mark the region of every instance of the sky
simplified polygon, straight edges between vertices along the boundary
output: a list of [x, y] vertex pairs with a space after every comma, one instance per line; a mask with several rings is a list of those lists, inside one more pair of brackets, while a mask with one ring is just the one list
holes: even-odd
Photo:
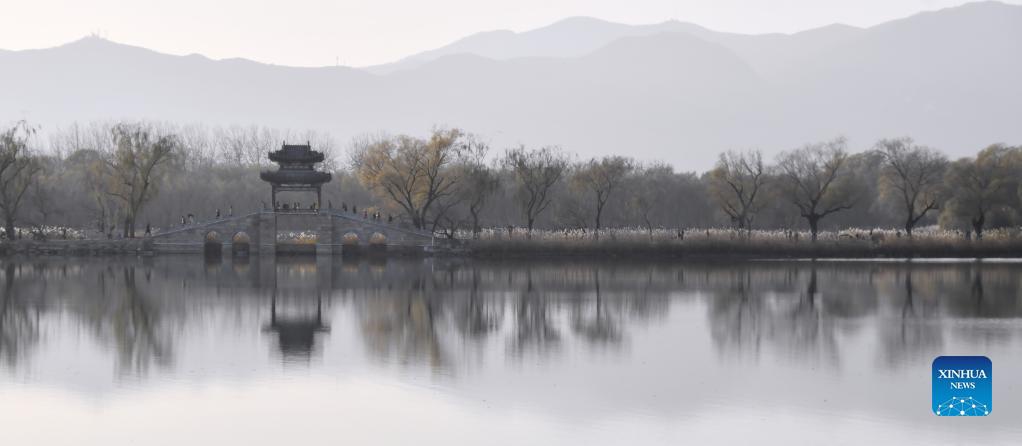
[[656, 23], [674, 19], [695, 23], [715, 30], [745, 33], [794, 32], [835, 23], [865, 27], [920, 12], [968, 3], [962, 0], [525, 0], [179, 0], [171, 1], [123, 0], [0, 0], [0, 48], [11, 50], [52, 47], [94, 34], [119, 42], [179, 55], [197, 53], [216, 59], [238, 57], [274, 64], [297, 66], [323, 66], [330, 65], [367, 66], [393, 61], [418, 52], [439, 47], [476, 32], [500, 29], [527, 31], [572, 16], [588, 16], [621, 23], [636, 24]]

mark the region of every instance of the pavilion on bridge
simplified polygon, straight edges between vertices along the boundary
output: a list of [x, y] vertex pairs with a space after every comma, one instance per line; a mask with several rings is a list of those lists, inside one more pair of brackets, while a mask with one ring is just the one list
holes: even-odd
[[322, 204], [322, 185], [330, 181], [333, 176], [329, 173], [316, 170], [315, 165], [323, 162], [325, 158], [322, 152], [312, 150], [310, 144], [288, 144], [284, 142], [280, 150], [269, 152], [269, 159], [279, 165], [278, 169], [274, 171], [262, 171], [259, 178], [271, 184], [271, 204], [274, 210], [289, 209], [294, 208], [288, 204], [278, 205], [277, 198], [277, 192], [316, 192], [315, 210], [320, 209]]

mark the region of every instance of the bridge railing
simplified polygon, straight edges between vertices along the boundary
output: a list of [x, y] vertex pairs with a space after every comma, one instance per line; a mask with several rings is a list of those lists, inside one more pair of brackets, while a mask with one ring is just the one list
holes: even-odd
[[260, 214], [267, 211], [258, 211], [247, 214], [235, 216], [216, 218], [210, 220], [200, 221], [193, 223], [186, 223], [183, 225], [172, 226], [169, 230], [156, 232], [152, 236], [154, 237], [170, 235], [222, 223], [241, 220], [247, 218]]
[[312, 210], [308, 209], [290, 210], [285, 211], [266, 209], [242, 215], [217, 218], [177, 226], [154, 233], [152, 237], [163, 237], [194, 230], [206, 228], [220, 224], [241, 220], [259, 215], [273, 214], [296, 215], [319, 215], [345, 219], [364, 225], [394, 232], [398, 232], [420, 238], [433, 240], [435, 236], [433, 232], [402, 227], [392, 222], [386, 222], [372, 218], [364, 217], [360, 215], [331, 209]]
[[323, 211], [323, 213], [335, 217], [343, 218], [355, 221], [360, 223], [388, 229], [388, 230], [400, 232], [421, 237], [433, 238], [435, 235], [428, 231], [414, 229], [408, 228], [404, 228], [392, 222], [390, 223], [370, 218], [363, 217], [359, 214], [349, 213], [341, 211], [328, 209]]

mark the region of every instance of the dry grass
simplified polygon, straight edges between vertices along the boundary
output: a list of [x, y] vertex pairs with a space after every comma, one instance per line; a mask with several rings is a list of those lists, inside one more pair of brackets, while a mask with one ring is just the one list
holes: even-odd
[[49, 225], [25, 227], [16, 227], [15, 230], [21, 233], [21, 239], [26, 240], [81, 240], [87, 238], [86, 231], [79, 229], [69, 227]]
[[[815, 244], [807, 231], [754, 231], [750, 234], [730, 229], [661, 229], [619, 228], [601, 231], [599, 238], [594, 237], [593, 231], [570, 230], [566, 231], [535, 231], [530, 235], [522, 229], [512, 231], [493, 229], [483, 231], [478, 240], [466, 242], [473, 254], [483, 256], [548, 255], [619, 256], [661, 256], [678, 257], [691, 256], [724, 257], [783, 258], [847, 257], [852, 258], [893, 257], [1022, 257], [1022, 234], [1016, 229], [993, 230], [985, 233], [982, 240], [968, 240], [963, 233], [929, 228], [917, 230], [911, 238], [896, 230], [855, 228], [838, 231], [821, 232]], [[458, 233], [459, 238], [471, 239], [471, 234]]]

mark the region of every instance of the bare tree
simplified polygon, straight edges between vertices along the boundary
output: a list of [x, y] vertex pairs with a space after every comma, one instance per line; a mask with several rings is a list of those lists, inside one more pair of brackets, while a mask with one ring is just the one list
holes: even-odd
[[513, 173], [518, 185], [516, 196], [526, 219], [528, 231], [530, 235], [534, 226], [536, 218], [550, 205], [552, 188], [562, 177], [568, 165], [568, 158], [555, 147], [546, 147], [534, 150], [528, 150], [523, 146], [513, 149], [509, 149], [506, 153], [503, 162]]
[[25, 194], [42, 168], [36, 157], [31, 153], [28, 143], [35, 130], [23, 120], [0, 132], [0, 210], [3, 214], [5, 233], [7, 237], [13, 239], [15, 235], [15, 222]]
[[[993, 147], [948, 167], [946, 174], [930, 174], [934, 169], [917, 170], [933, 185], [930, 193], [918, 195], [912, 212], [904, 212], [914, 200], [901, 187], [917, 185], [918, 175], [907, 175], [909, 181], [901, 182], [890, 151], [874, 150], [849, 156], [841, 164], [838, 176], [814, 211], [808, 194], [806, 215], [783, 203], [790, 201], [798, 184], [755, 151], [724, 153], [713, 170], [701, 175], [637, 165], [618, 183], [620, 171], [602, 178], [604, 164], [617, 167], [620, 158], [598, 158], [562, 171], [560, 163], [550, 163], [553, 182], [543, 187], [545, 176], [531, 164], [507, 162], [529, 160], [532, 152], [521, 148], [519, 157], [494, 156], [467, 134], [452, 141], [453, 130], [438, 136], [427, 134], [417, 138], [380, 138], [361, 144], [390, 144], [388, 159], [373, 151], [355, 151], [380, 168], [368, 177], [366, 169], [340, 169], [323, 195], [323, 205], [374, 210], [383, 206], [403, 223], [417, 215], [417, 225], [453, 236], [463, 229], [479, 234], [481, 226], [513, 223], [573, 227], [588, 233], [597, 218], [601, 238], [610, 226], [640, 226], [650, 233], [658, 227], [703, 227], [728, 223], [741, 228], [788, 228], [817, 217], [819, 227], [902, 227], [910, 215], [922, 226], [940, 212], [940, 225], [970, 228], [987, 238], [990, 227], [1019, 225], [1022, 221], [1018, 174], [1022, 169], [1022, 148], [1010, 148], [1010, 157]], [[186, 215], [217, 209], [256, 209], [267, 206], [256, 164], [266, 163], [266, 152], [279, 145], [282, 139], [307, 141], [330, 150], [330, 135], [252, 126], [237, 127], [167, 126], [158, 125], [159, 134], [173, 134], [180, 145], [172, 160], [161, 165], [151, 187], [160, 189], [131, 219], [153, 224], [157, 231], [185, 220]], [[97, 227], [108, 236], [120, 231], [131, 211], [124, 192], [129, 189], [114, 169], [118, 148], [113, 136], [116, 123], [101, 122], [49, 131], [43, 141], [32, 135], [28, 143], [42, 172], [34, 175], [17, 211], [17, 226], [65, 224], [71, 227]], [[838, 201], [827, 201], [837, 197], [855, 195], [855, 210], [820, 217]], [[3, 194], [16, 199], [18, 187], [4, 187]], [[575, 156], [554, 150], [557, 159], [575, 160]], [[947, 202], [922, 199], [943, 197], [934, 191], [947, 193]], [[402, 182], [372, 184], [368, 178]], [[931, 153], [939, 166], [944, 157]]]
[[989, 214], [996, 209], [1016, 205], [1018, 201], [1017, 191], [1019, 184], [1017, 179], [1020, 150], [999, 144], [985, 148], [974, 158], [963, 158], [949, 165], [943, 180], [950, 191], [950, 199], [942, 211], [941, 221], [962, 219], [967, 220], [977, 238], [981, 238]]
[[948, 163], [944, 155], [931, 148], [915, 145], [911, 138], [884, 139], [877, 143], [876, 150], [883, 155], [885, 163], [881, 178], [881, 195], [894, 198], [901, 202], [905, 212], [904, 229], [910, 237], [914, 228], [930, 211], [939, 209], [939, 204], [944, 194], [943, 176]]
[[601, 218], [605, 207], [612, 193], [634, 168], [635, 163], [631, 159], [620, 156], [606, 156], [599, 159], [594, 158], [587, 161], [578, 167], [571, 179], [573, 183], [584, 190], [593, 192], [595, 200], [595, 229], [594, 236], [598, 239], [601, 226]]
[[778, 158], [778, 165], [783, 181], [782, 187], [793, 204], [798, 208], [800, 215], [808, 223], [813, 241], [817, 240], [820, 221], [828, 215], [844, 210], [851, 209], [856, 199], [847, 169], [843, 168], [848, 156], [845, 147], [846, 143], [843, 137], [827, 142], [810, 144], [798, 149], [780, 154]]
[[42, 167], [40, 172], [32, 183], [28, 193], [30, 209], [38, 216], [35, 222], [35, 226], [45, 226], [51, 222], [51, 217], [60, 213], [61, 210], [55, 205], [56, 192], [54, 187], [57, 183], [57, 178], [66, 173], [57, 170], [57, 165], [52, 158], [42, 157], [37, 160]]
[[634, 214], [638, 216], [642, 224], [646, 229], [649, 238], [652, 242], [654, 224], [665, 207], [670, 207], [672, 202], [671, 191], [675, 174], [671, 166], [663, 163], [656, 163], [643, 167], [628, 180], [632, 189], [628, 203], [632, 209]]
[[75, 175], [68, 178], [69, 183], [65, 183], [65, 187], [78, 189], [82, 191], [86, 198], [80, 205], [87, 209], [91, 222], [96, 224], [96, 229], [101, 233], [106, 233], [106, 229], [113, 220], [113, 216], [119, 200], [107, 193], [109, 178], [103, 153], [92, 149], [82, 149], [71, 153], [67, 160], [74, 168]]
[[764, 167], [761, 151], [756, 150], [750, 150], [745, 152], [729, 151], [721, 154], [714, 169], [709, 173], [710, 185], [713, 196], [738, 229], [744, 229], [751, 233], [754, 217], [761, 204], [761, 192], [767, 182], [767, 173]]
[[404, 210], [417, 230], [425, 228], [431, 216], [434, 224], [441, 218], [443, 213], [431, 213], [431, 208], [439, 201], [457, 193], [458, 171], [452, 167], [459, 158], [463, 145], [461, 141], [463, 133], [457, 129], [435, 129], [428, 141], [408, 136], [382, 137], [370, 140], [356, 141], [351, 154], [351, 165], [363, 185], [390, 200]]
[[481, 214], [488, 200], [500, 187], [500, 178], [486, 163], [486, 156], [489, 151], [489, 146], [479, 141], [469, 141], [464, 152], [464, 160], [461, 166], [463, 181], [460, 188], [463, 200], [466, 204], [471, 220], [473, 237], [477, 239], [481, 231], [480, 222]]
[[112, 130], [113, 150], [105, 159], [106, 173], [110, 182], [107, 193], [119, 199], [124, 207], [124, 223], [123, 234], [125, 238], [135, 238], [135, 219], [144, 205], [150, 201], [157, 192], [156, 184], [163, 172], [161, 167], [170, 162], [179, 146], [178, 138], [172, 134], [165, 134], [149, 124], [122, 124], [115, 125]]

